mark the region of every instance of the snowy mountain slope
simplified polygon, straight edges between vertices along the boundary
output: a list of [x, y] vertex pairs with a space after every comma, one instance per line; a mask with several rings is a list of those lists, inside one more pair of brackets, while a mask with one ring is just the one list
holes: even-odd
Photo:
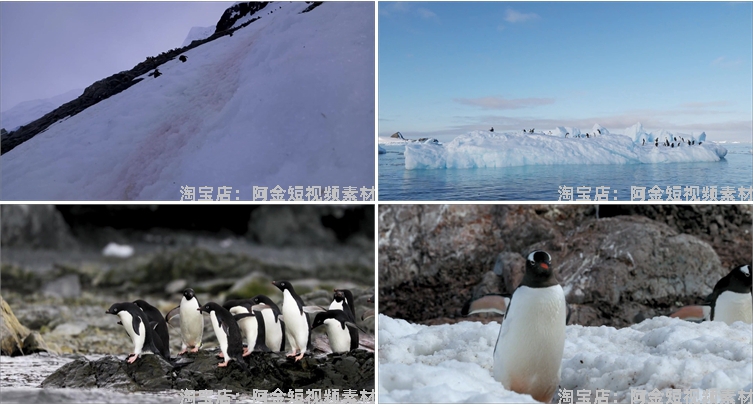
[[[638, 136], [635, 141], [626, 135], [611, 134], [587, 138], [564, 137], [565, 133], [560, 134], [536, 133], [531, 134], [513, 133], [494, 133], [486, 131], [475, 131], [462, 135], [443, 145], [414, 143], [406, 144], [405, 155], [405, 169], [432, 169], [455, 168], [500, 167], [535, 165], [662, 163], [685, 162], [711, 162], [720, 161], [728, 151], [719, 144], [711, 142], [690, 146], [683, 144], [673, 147], [660, 145], [656, 147], [653, 142], [655, 138], [652, 134], [645, 145], [641, 142], [645, 134]], [[671, 136], [663, 132], [658, 137]]]
[[324, 4], [310, 13], [300, 14], [307, 3], [274, 3], [257, 13], [262, 18], [234, 33], [185, 52], [187, 63], [175, 59], [158, 67], [162, 75], [157, 78], [142, 75], [143, 81], [51, 127], [2, 156], [2, 196], [3, 200], [180, 200], [180, 186], [233, 186], [233, 197], [250, 201], [253, 186], [331, 186], [374, 186], [374, 4], [334, 2]]
[[[564, 356], [562, 361], [560, 389], [572, 390], [575, 400], [577, 390], [590, 390], [591, 397], [586, 403], [595, 403], [595, 389], [609, 390], [609, 403], [630, 403], [631, 389], [651, 391], [657, 388], [665, 397], [671, 389], [733, 390], [736, 396], [738, 390], [753, 391], [753, 327], [738, 321], [730, 326], [720, 322], [706, 322], [699, 324], [666, 317], [656, 317], [626, 328], [567, 326]], [[500, 327], [499, 323], [461, 322], [456, 324], [430, 326], [418, 325], [379, 315], [379, 400], [384, 403], [397, 402], [464, 402], [473, 403], [496, 402], [535, 402], [530, 396], [508, 391], [492, 377], [492, 356]]]
[[4, 111], [0, 112], [0, 128], [4, 128], [9, 132], [38, 118], [67, 102], [72, 100], [82, 94], [83, 89], [75, 89], [59, 95], [46, 99], [33, 100], [20, 103], [15, 106]]
[[187, 36], [181, 46], [182, 47], [189, 45], [192, 41], [197, 40], [201, 40], [209, 37], [215, 32], [216, 26], [211, 26], [209, 27], [192, 27], [189, 32]]

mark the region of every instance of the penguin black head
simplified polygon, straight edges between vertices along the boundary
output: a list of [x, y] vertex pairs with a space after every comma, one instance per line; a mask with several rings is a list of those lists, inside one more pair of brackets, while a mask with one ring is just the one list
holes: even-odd
[[527, 256], [526, 263], [526, 270], [521, 285], [536, 288], [548, 287], [559, 283], [558, 282], [551, 267], [551, 257], [546, 251], [533, 251]]
[[121, 306], [121, 303], [115, 303], [105, 312], [108, 314], [117, 315], [119, 312], [124, 310], [126, 309]]
[[317, 314], [312, 325], [312, 330], [319, 326], [323, 325], [325, 320], [330, 319], [334, 319], [340, 323], [342, 328], [345, 329], [345, 323], [349, 321], [347, 316], [344, 311], [340, 310], [326, 310], [328, 311], [316, 313]]
[[195, 293], [193, 289], [192, 288], [188, 288], [183, 291], [183, 296], [188, 300], [190, 300], [194, 298], [195, 297]]
[[750, 292], [753, 286], [753, 276], [751, 273], [752, 270], [750, 265], [744, 265], [734, 269], [731, 273], [732, 277], [742, 284], [744, 288], [747, 287], [747, 291]]
[[291, 283], [287, 281], [272, 281], [272, 284], [282, 291], [288, 290], [294, 293], [294, 289]]

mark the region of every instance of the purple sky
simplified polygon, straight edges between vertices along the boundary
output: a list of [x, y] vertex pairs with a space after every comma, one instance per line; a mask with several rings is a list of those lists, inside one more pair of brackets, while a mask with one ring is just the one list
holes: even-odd
[[48, 98], [76, 89], [83, 89], [96, 81], [121, 71], [130, 69], [147, 57], [181, 46], [191, 27], [215, 25], [223, 13], [234, 2], [0, 2], [0, 109], [4, 111], [23, 101]]

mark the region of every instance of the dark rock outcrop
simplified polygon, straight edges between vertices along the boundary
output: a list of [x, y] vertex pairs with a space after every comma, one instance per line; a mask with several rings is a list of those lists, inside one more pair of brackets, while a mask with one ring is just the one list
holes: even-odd
[[173, 366], [159, 356], [145, 354], [132, 365], [120, 358], [108, 356], [95, 361], [80, 359], [67, 364], [56, 371], [42, 382], [42, 388], [113, 388], [134, 391], [146, 391], [176, 389], [212, 390], [227, 389], [237, 392], [250, 392], [254, 389], [273, 391], [278, 388], [285, 392], [291, 389], [340, 389], [369, 390], [374, 389], [374, 352], [358, 350], [346, 354], [315, 357], [306, 357], [299, 362], [294, 362], [281, 353], [253, 353], [245, 359], [251, 372], [244, 371], [239, 365], [232, 362], [225, 368], [218, 368], [217, 351], [203, 351], [191, 356], [192, 364]]
[[[717, 210], [718, 206], [672, 206], [669, 216], [655, 214], [656, 220], [644, 215], [621, 215], [598, 219], [596, 206], [500, 206], [393, 205], [379, 207], [379, 247], [380, 312], [415, 322], [442, 323], [468, 319], [460, 317], [460, 309], [468, 299], [488, 293], [510, 293], [520, 281], [525, 256], [530, 250], [543, 249], [551, 253], [571, 309], [571, 324], [624, 326], [646, 317], [670, 314], [677, 306], [699, 303], [729, 268], [751, 260], [751, 206], [736, 205]], [[718, 244], [706, 237], [709, 225], [724, 222], [726, 237]], [[737, 249], [726, 249], [725, 243], [732, 243]]]
[[219, 21], [216, 25], [215, 33], [219, 33], [229, 29], [239, 20], [244, 17], [253, 15], [257, 12], [265, 7], [270, 3], [266, 2], [242, 2], [244, 3], [239, 3], [225, 10]]
[[1, 223], [1, 242], [3, 247], [16, 247], [66, 249], [75, 248], [77, 244], [69, 227], [60, 213], [53, 205], [3, 205], [0, 209]]
[[[322, 2], [311, 2], [311, 4], [305, 9], [301, 12], [301, 14], [306, 13], [311, 11], [322, 4], [324, 3]], [[307, 3], [309, 3], [308, 1]]]

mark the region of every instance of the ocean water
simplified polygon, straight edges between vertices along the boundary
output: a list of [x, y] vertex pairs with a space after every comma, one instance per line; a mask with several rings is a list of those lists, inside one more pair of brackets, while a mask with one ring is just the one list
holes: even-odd
[[655, 186], [662, 190], [661, 201], [667, 201], [667, 188], [680, 186], [683, 192], [685, 187], [695, 186], [699, 188], [699, 199], [703, 187], [717, 186], [717, 199], [721, 199], [723, 187], [734, 187], [733, 197], [740, 202], [738, 187], [753, 187], [753, 145], [749, 143], [723, 144], [728, 150], [726, 157], [718, 162], [649, 164], [577, 165], [527, 166], [500, 168], [405, 170], [404, 145], [381, 145], [388, 153], [379, 155], [378, 172], [379, 201], [558, 201], [560, 197], [559, 186], [573, 187], [572, 201], [580, 199], [576, 187], [590, 187], [590, 191], [581, 194], [582, 198], [597, 199], [597, 187], [610, 187], [607, 191], [609, 201], [631, 201], [631, 187], [645, 187], [645, 200], [649, 199], [649, 190]]

